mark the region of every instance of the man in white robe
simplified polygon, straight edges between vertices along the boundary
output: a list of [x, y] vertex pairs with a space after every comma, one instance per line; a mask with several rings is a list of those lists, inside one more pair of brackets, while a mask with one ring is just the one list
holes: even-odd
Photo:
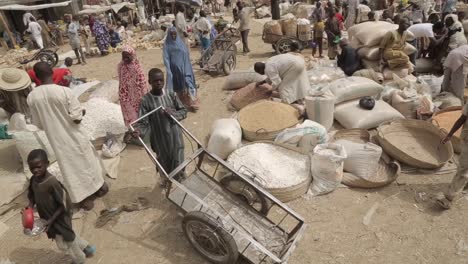
[[302, 99], [305, 97], [310, 86], [310, 85], [305, 66], [305, 62], [302, 56], [295, 55], [291, 53], [286, 54], [282, 54], [274, 56], [267, 60], [266, 63], [259, 62], [255, 63], [254, 68], [257, 73], [268, 76], [267, 82], [270, 82], [274, 90], [278, 90], [280, 97], [283, 102], [290, 104]]
[[28, 25], [28, 29], [26, 31], [30, 32], [39, 49], [43, 49], [44, 48], [42, 36], [42, 27], [35, 21], [34, 17], [30, 17], [30, 21]]
[[72, 203], [80, 203], [80, 206], [86, 210], [91, 210], [94, 205], [92, 198], [93, 195], [102, 196], [106, 194], [108, 189], [103, 177], [106, 173], [89, 137], [80, 124], [85, 112], [78, 100], [72, 94], [69, 88], [53, 84], [52, 76], [53, 71], [47, 63], [43, 62], [39, 62], [34, 67], [35, 74], [41, 81], [43, 85], [36, 87], [29, 95], [27, 99], [30, 108], [33, 124], [44, 130], [51, 145], [55, 153], [61, 171], [63, 176], [63, 183], [70, 196]]

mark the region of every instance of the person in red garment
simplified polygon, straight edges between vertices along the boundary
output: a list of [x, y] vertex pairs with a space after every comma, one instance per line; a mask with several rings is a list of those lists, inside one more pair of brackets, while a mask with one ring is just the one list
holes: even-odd
[[[52, 77], [54, 84], [58, 85], [63, 86], [69, 87], [71, 80], [72, 72], [67, 68], [54, 68], [53, 71], [53, 75]], [[28, 74], [33, 82], [37, 85], [36, 86], [42, 85], [41, 81], [38, 79], [33, 69], [32, 69], [28, 71]]]

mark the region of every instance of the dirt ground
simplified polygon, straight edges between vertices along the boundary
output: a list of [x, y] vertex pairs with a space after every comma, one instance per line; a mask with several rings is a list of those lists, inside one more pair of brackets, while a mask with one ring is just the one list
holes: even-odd
[[[432, 195], [446, 187], [453, 175], [411, 175], [403, 174], [396, 182], [386, 187], [372, 190], [340, 188], [327, 195], [306, 199], [299, 199], [287, 204], [305, 218], [308, 225], [306, 232], [288, 263], [298, 264], [315, 263], [405, 263], [468, 264], [468, 196], [462, 197], [450, 211], [442, 212], [433, 206]], [[86, 263], [95, 264], [162, 263], [206, 263], [192, 248], [183, 235], [181, 227], [181, 215], [176, 209], [161, 193], [154, 168], [143, 149], [129, 146], [122, 154], [118, 180], [107, 179], [111, 187], [110, 193], [102, 199], [97, 200], [95, 209], [74, 222], [74, 229], [79, 235], [97, 246], [97, 254]], [[26, 237], [22, 232], [19, 209], [15, 209], [3, 216], [0, 223], [0, 264], [4, 260], [24, 264], [28, 263], [47, 264], [72, 263], [56, 247], [55, 243], [42, 236], [35, 238]], [[183, 124], [201, 140], [205, 138], [213, 121], [234, 114], [226, 108], [228, 93], [221, 90], [224, 77], [207, 75], [196, 70], [197, 81], [200, 85], [201, 110], [195, 114], [191, 113]], [[120, 59], [120, 54], [113, 54], [106, 57], [89, 59], [87, 67], [73, 65], [72, 70], [76, 76], [95, 78], [101, 80], [116, 78], [116, 66]], [[130, 203], [140, 196], [148, 197], [152, 201], [149, 209], [128, 213], [122, 213], [118, 219], [99, 229], [94, 227], [98, 214], [102, 209]], [[251, 54], [247, 56], [239, 55], [237, 69], [246, 69], [252, 67], [253, 63], [273, 56], [271, 47], [261, 41], [261, 25], [255, 22], [251, 36]], [[163, 67], [160, 49], [137, 51], [146, 71], [154, 67]], [[24, 196], [14, 201], [19, 206], [25, 206]], [[199, 57], [199, 51], [192, 50], [192, 61]]]

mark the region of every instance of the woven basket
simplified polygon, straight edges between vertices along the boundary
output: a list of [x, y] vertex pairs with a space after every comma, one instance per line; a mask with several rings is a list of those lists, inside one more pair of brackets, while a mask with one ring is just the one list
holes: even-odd
[[[400, 164], [396, 161], [392, 159], [383, 152], [379, 161], [377, 174], [370, 180], [361, 178], [351, 173], [344, 172], [342, 182], [344, 184], [351, 187], [364, 188], [375, 188], [382, 187], [391, 183], [396, 180], [399, 175], [401, 171]], [[351, 141], [357, 143], [362, 143], [364, 144], [372, 141], [369, 133], [367, 130], [357, 129], [347, 129], [343, 130], [339, 130], [334, 136], [333, 142], [342, 139]]]
[[[449, 107], [435, 113], [432, 117], [431, 122], [435, 125], [440, 128], [447, 134], [451, 129], [454, 124], [461, 115], [463, 107], [459, 106], [452, 106], [454, 107]], [[459, 129], [454, 135], [451, 140], [452, 145], [455, 153], [461, 153], [461, 138], [460, 140], [461, 129]], [[458, 112], [457, 116], [455, 119], [451, 120], [446, 119], [446, 117], [443, 121], [440, 115], [449, 112]]]
[[446, 162], [452, 158], [453, 154], [453, 148], [451, 143], [443, 144], [440, 143], [446, 134], [436, 126], [429, 122], [418, 120], [396, 120], [381, 124], [377, 129], [378, 132], [377, 137], [378, 141], [385, 152], [396, 160], [417, 168], [428, 169], [434, 169], [442, 167]]
[[[284, 127], [280, 127], [274, 130], [270, 130], [260, 127], [259, 127], [254, 130], [249, 129], [251, 128], [246, 128], [246, 124], [245, 117], [252, 116], [256, 114], [254, 112], [258, 105], [267, 102], [271, 102], [272, 106], [272, 114], [264, 117], [270, 119], [270, 122], [275, 122], [277, 118], [274, 113], [273, 109], [276, 104], [286, 105], [282, 103], [274, 102], [267, 100], [261, 100], [254, 103], [248, 105], [241, 109], [238, 113], [238, 120], [243, 132], [243, 137], [250, 141], [269, 140], [273, 140], [280, 132], [287, 128], [293, 127], [298, 124], [301, 120], [298, 113], [295, 121], [291, 119], [291, 123]], [[297, 112], [295, 108], [289, 105], [286, 106], [290, 108]]]
[[[296, 199], [300, 197], [307, 192], [312, 181], [312, 176], [309, 172], [309, 177], [305, 180], [299, 184], [284, 188], [265, 188], [266, 190], [278, 199], [283, 202], [288, 202]], [[289, 146], [284, 144], [278, 144], [271, 141], [258, 141], [256, 142], [248, 143], [243, 145], [243, 147], [253, 144], [263, 143], [270, 144], [288, 149], [289, 150], [297, 152], [306, 155], [308, 154], [303, 152], [298, 148]], [[310, 168], [310, 158], [308, 166]], [[227, 160], [230, 158], [231, 154]]]

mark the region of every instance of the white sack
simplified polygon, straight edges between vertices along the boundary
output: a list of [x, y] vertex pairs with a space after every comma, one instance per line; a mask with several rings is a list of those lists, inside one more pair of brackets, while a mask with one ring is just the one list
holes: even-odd
[[414, 89], [410, 88], [406, 88], [403, 90], [395, 91], [392, 96], [391, 105], [402, 114], [405, 118], [410, 119], [417, 119], [417, 111], [420, 105], [420, 101], [421, 97]]
[[383, 72], [383, 76], [385, 80], [394, 80], [394, 74], [398, 76], [400, 78], [405, 78], [407, 75], [408, 77], [409, 72], [408, 68], [404, 68], [394, 69], [392, 70], [388, 68], [385, 68]]
[[27, 158], [30, 152], [35, 149], [42, 149], [46, 151], [48, 156], [49, 161], [52, 162], [56, 161], [55, 153], [52, 148], [44, 131], [33, 131], [35, 132], [27, 131], [21, 131], [13, 133], [13, 137], [16, 141], [16, 147], [23, 163], [23, 167], [24, 171], [28, 178], [31, 177], [27, 160]]
[[435, 105], [439, 107], [440, 109], [444, 109], [448, 107], [455, 106], [462, 106], [462, 103], [460, 99], [453, 94], [449, 92], [443, 92], [441, 93], [435, 97], [433, 101]]
[[380, 159], [382, 152], [382, 148], [375, 144], [369, 142], [365, 143], [357, 143], [347, 140], [336, 140], [334, 143], [342, 145], [346, 151], [347, 157], [344, 161], [344, 171], [349, 172], [358, 177], [368, 180], [376, 175], [379, 167], [378, 163]]
[[388, 121], [396, 119], [404, 119], [403, 115], [384, 101], [380, 100], [375, 100], [375, 106], [372, 110], [368, 110], [362, 109], [359, 105], [359, 100], [355, 100], [340, 104], [335, 107], [335, 118], [341, 125], [347, 129], [357, 128], [364, 129], [369, 129], [377, 127], [382, 123]]
[[232, 90], [241, 88], [246, 86], [251, 83], [258, 82], [262, 81], [266, 79], [266, 76], [258, 74], [258, 73], [251, 71], [235, 71], [226, 77], [225, 82], [223, 88], [223, 90]]
[[315, 121], [324, 126], [328, 131], [332, 127], [334, 118], [333, 113], [334, 113], [335, 97], [333, 93], [327, 89], [323, 91], [317, 91], [310, 96], [305, 96], [305, 105], [308, 119]]
[[364, 69], [354, 72], [352, 76], [362, 77], [367, 78], [381, 84], [384, 82], [384, 78], [383, 74], [372, 69]]
[[423, 75], [418, 77], [418, 81], [419, 81], [428, 85], [429, 89], [430, 87], [432, 97], [434, 97], [441, 93], [441, 87], [443, 80], [444, 77], [442, 76], [438, 77], [433, 75]]
[[384, 89], [381, 85], [376, 82], [364, 77], [355, 77], [353, 76], [340, 79], [330, 83], [328, 87], [335, 96], [336, 97], [335, 104], [359, 98], [366, 96], [375, 96], [379, 94]]
[[392, 24], [385, 22], [380, 21], [378, 22], [370, 22], [370, 24], [364, 29], [356, 33], [355, 37], [365, 46], [370, 47], [380, 45], [380, 43], [383, 38], [387, 32], [393, 31], [398, 29], [398, 25]]
[[343, 175], [343, 162], [347, 155], [342, 145], [331, 143], [317, 145], [314, 149], [314, 154], [311, 160], [311, 169], [313, 180], [310, 189], [312, 195], [322, 195], [333, 191], [341, 182]]
[[362, 59], [361, 61], [364, 68], [369, 69], [373, 69], [375, 71], [380, 71], [380, 61], [378, 60], [370, 60]]
[[358, 50], [358, 55], [363, 59], [374, 61], [380, 60], [379, 47], [377, 46], [373, 47], [363, 47], [359, 49]]
[[236, 150], [237, 148], [241, 146], [242, 134], [241, 128], [238, 121], [235, 119], [228, 118], [226, 119], [219, 119], [214, 122], [211, 128], [210, 133], [210, 137], [208, 143], [207, 150], [212, 153], [218, 156], [222, 159], [226, 159], [232, 151]]
[[308, 152], [312, 151], [314, 147], [318, 144], [327, 143], [328, 139], [327, 129], [320, 124], [316, 122], [310, 120], [306, 120], [302, 123], [293, 128], [287, 128], [277, 135], [274, 142], [277, 143], [290, 145], [294, 147], [300, 147], [304, 152]]

